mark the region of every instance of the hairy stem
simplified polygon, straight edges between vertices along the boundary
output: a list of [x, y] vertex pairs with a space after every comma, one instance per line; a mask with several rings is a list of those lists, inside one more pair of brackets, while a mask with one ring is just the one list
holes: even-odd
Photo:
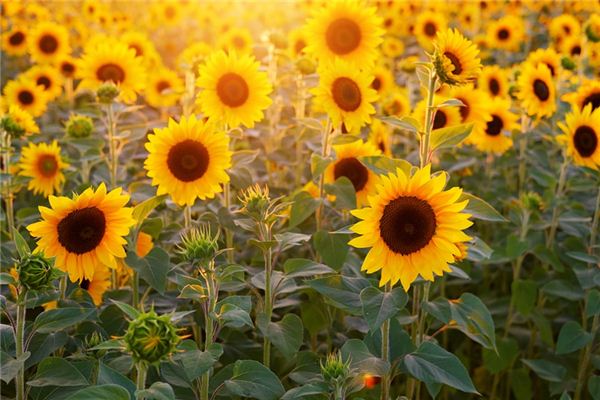
[[[17, 306], [17, 316], [15, 336], [15, 343], [16, 349], [15, 354], [17, 360], [21, 359], [24, 352], [24, 335], [26, 311], [26, 301], [27, 293], [23, 292], [22, 299], [19, 300]], [[24, 374], [25, 370], [23, 365], [19, 370], [15, 379], [16, 387], [16, 400], [25, 400], [25, 378]], [[25, 290], [22, 286], [20, 290]]]
[[[389, 356], [390, 350], [389, 346], [390, 324], [390, 319], [386, 319], [383, 323], [381, 327], [382, 340], [381, 347], [381, 357], [384, 362], [389, 362]], [[391, 370], [382, 377], [381, 388], [381, 400], [386, 400], [390, 397], [391, 374]], [[392, 288], [391, 284], [388, 282], [385, 287], [385, 290], [387, 293], [391, 292]]]

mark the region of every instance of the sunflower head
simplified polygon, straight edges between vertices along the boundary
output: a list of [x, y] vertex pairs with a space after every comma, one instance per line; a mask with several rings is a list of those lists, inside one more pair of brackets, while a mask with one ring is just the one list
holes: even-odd
[[271, 200], [268, 186], [261, 187], [259, 184], [257, 184], [247, 188], [247, 189], [243, 191], [239, 199], [242, 205], [240, 212], [258, 221], [264, 221], [271, 205]]
[[477, 79], [481, 69], [481, 63], [478, 55], [479, 51], [475, 45], [456, 30], [450, 29], [443, 32], [438, 32], [436, 40], [434, 43], [435, 51], [433, 57], [433, 62], [438, 76], [441, 81], [449, 85], [461, 85]]
[[94, 127], [93, 120], [89, 117], [84, 115], [72, 114], [66, 124], [65, 129], [67, 135], [73, 138], [84, 138], [88, 137], [93, 133]]
[[525, 63], [521, 70], [517, 83], [518, 89], [518, 97], [521, 101], [523, 107], [528, 114], [540, 117], [550, 116], [556, 111], [555, 90], [554, 81], [550, 70], [546, 64], [542, 63], [536, 65], [529, 63]]
[[321, 360], [321, 373], [325, 381], [334, 386], [343, 384], [349, 377], [351, 372], [350, 363], [350, 359], [343, 361], [341, 352], [335, 352], [328, 355], [324, 363]]
[[27, 112], [23, 110], [17, 105], [11, 105], [7, 114], [0, 119], [0, 127], [13, 137], [18, 138], [30, 134], [39, 133], [39, 128], [32, 116]]
[[186, 261], [193, 265], [203, 265], [210, 261], [216, 256], [219, 249], [219, 231], [215, 234], [211, 233], [210, 225], [203, 225], [198, 228], [193, 229], [181, 235], [181, 243], [178, 247], [180, 252]]
[[572, 158], [575, 164], [588, 167], [596, 170], [600, 169], [600, 107], [594, 110], [590, 103], [581, 110], [575, 109], [570, 113], [566, 115], [564, 123], [557, 124], [564, 133], [557, 137], [557, 141], [566, 147], [567, 154]]
[[40, 291], [52, 287], [52, 282], [61, 275], [60, 272], [53, 267], [51, 262], [41, 254], [37, 253], [38, 254], [31, 254], [19, 260], [16, 268], [19, 284], [29, 291]]
[[147, 365], [154, 365], [167, 358], [176, 351], [176, 347], [181, 339], [177, 333], [177, 329], [171, 321], [170, 315], [157, 315], [155, 311], [151, 311], [139, 314], [137, 318], [131, 321], [123, 339], [125, 343], [127, 352], [130, 352], [135, 363], [139, 363]]

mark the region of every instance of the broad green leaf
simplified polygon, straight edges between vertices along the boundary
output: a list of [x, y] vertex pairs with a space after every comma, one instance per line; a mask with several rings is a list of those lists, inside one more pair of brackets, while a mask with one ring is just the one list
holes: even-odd
[[168, 383], [162, 382], [155, 382], [148, 388], [140, 391], [136, 391], [136, 395], [145, 400], [176, 400], [175, 394], [172, 387]]
[[559, 399], [560, 400], [572, 400], [569, 394], [567, 393], [569, 392], [564, 391], [561, 395]]
[[134, 382], [118, 371], [108, 366], [101, 362], [99, 362], [98, 367], [98, 372], [96, 384], [101, 385], [105, 385], [112, 384], [117, 385], [126, 389], [129, 393], [131, 399], [133, 399], [135, 395], [136, 386]]
[[487, 370], [494, 374], [496, 374], [509, 368], [517, 358], [519, 351], [518, 342], [512, 338], [500, 338], [497, 343], [497, 352], [490, 349], [483, 349], [483, 363]]
[[467, 370], [456, 356], [435, 344], [431, 342], [423, 342], [415, 352], [408, 354], [404, 357], [403, 363], [407, 371], [414, 377], [425, 382], [439, 383], [447, 385], [464, 392], [478, 394], [472, 382]]
[[39, 333], [52, 333], [67, 328], [87, 319], [88, 319], [95, 313], [96, 309], [88, 309], [77, 307], [69, 307], [65, 308], [61, 308], [48, 310], [43, 312], [37, 316], [34, 322], [33, 329]]
[[591, 317], [600, 314], [600, 291], [594, 288], [589, 291], [587, 295], [586, 303], [586, 307], [585, 311], [586, 317]]
[[18, 254], [20, 258], [24, 258], [28, 256], [31, 252], [31, 250], [27, 242], [19, 232], [16, 228], [13, 228], [13, 240], [14, 240], [17, 251]]
[[403, 171], [406, 175], [410, 174], [412, 166], [408, 161], [401, 159], [390, 158], [385, 156], [369, 156], [367, 157], [360, 157], [359, 159], [371, 170], [378, 175], [386, 175], [390, 173], [396, 174], [398, 168]]
[[92, 399], [97, 400], [130, 400], [130, 395], [128, 391], [122, 387], [114, 384], [106, 384], [104, 385], [91, 386], [78, 391], [67, 398], [66, 400], [88, 400]]
[[129, 251], [125, 260], [126, 264], [137, 271], [140, 277], [159, 293], [163, 294], [166, 286], [167, 277], [170, 267], [170, 259], [168, 254], [162, 249], [158, 247], [154, 247], [144, 258], [140, 258], [133, 251]]
[[136, 309], [128, 304], [115, 300], [111, 300], [126, 316], [132, 320], [137, 318], [140, 314], [140, 312]]
[[512, 296], [512, 301], [517, 311], [524, 316], [528, 316], [535, 307], [537, 299], [537, 282], [530, 280], [516, 280], [511, 284]]
[[188, 378], [190, 382], [199, 377], [208, 370], [213, 367], [223, 353], [223, 347], [219, 344], [213, 344], [208, 351], [203, 351], [196, 349], [190, 350], [186, 350], [173, 356], [173, 361], [179, 363]]
[[371, 331], [374, 331], [380, 328], [383, 322], [395, 316], [406, 304], [408, 300], [408, 296], [401, 287], [397, 287], [390, 292], [383, 292], [377, 288], [373, 287], [367, 287], [361, 291], [360, 298], [362, 305], [363, 315], [367, 322]]
[[312, 383], [290, 389], [284, 395], [280, 400], [291, 400], [302, 399], [307, 397], [311, 400], [318, 399], [328, 400], [329, 389], [327, 384], [323, 382], [324, 383]]
[[9, 273], [3, 272], [4, 273], [0, 273], [0, 285], [16, 285], [16, 281], [14, 277]]
[[421, 131], [421, 125], [419, 121], [414, 118], [407, 116], [402, 117], [390, 116], [379, 117], [382, 121], [394, 127], [416, 133]]
[[593, 400], [600, 400], [600, 376], [598, 375], [591, 375], [588, 381], [588, 386], [587, 384], [588, 391], [592, 397]]
[[562, 298], [573, 301], [577, 301], [584, 298], [584, 292], [580, 286], [565, 280], [559, 279], [554, 279], [549, 282], [542, 287], [542, 291], [548, 294], [553, 296]]
[[336, 180], [333, 184], [326, 184], [325, 187], [328, 193], [335, 196], [335, 205], [341, 209], [352, 209], [356, 208], [356, 192], [354, 187], [352, 183], [348, 177], [342, 176]]
[[593, 336], [584, 330], [578, 322], [573, 321], [569, 321], [562, 326], [557, 340], [556, 349], [556, 354], [567, 354], [580, 349], [587, 345], [592, 340]]
[[480, 262], [489, 259], [493, 253], [493, 249], [486, 243], [478, 237], [474, 237], [472, 241], [468, 244], [468, 250], [467, 259], [476, 262]]
[[367, 373], [378, 376], [382, 376], [388, 372], [390, 368], [390, 364], [377, 357], [370, 352], [365, 344], [362, 340], [354, 339], [350, 339], [345, 342], [341, 349], [342, 357], [345, 362], [350, 358], [351, 366], [363, 374]]
[[314, 198], [308, 193], [304, 191], [302, 191], [297, 194], [294, 197], [290, 213], [289, 226], [291, 228], [295, 227], [303, 222], [314, 213], [318, 206], [319, 202], [318, 200]]
[[467, 205], [463, 212], [470, 214], [475, 218], [478, 219], [495, 222], [506, 222], [507, 220], [496, 210], [489, 204], [480, 198], [469, 193], [463, 192], [458, 201], [470, 200]]
[[565, 367], [559, 364], [545, 360], [522, 359], [521, 361], [541, 378], [547, 381], [554, 382], [562, 382], [565, 376], [567, 371]]
[[516, 259], [520, 256], [524, 254], [528, 249], [528, 244], [526, 241], [522, 241], [515, 235], [513, 234], [508, 236], [506, 247], [506, 255], [512, 260]]
[[566, 252], [566, 255], [576, 260], [592, 264], [596, 264], [600, 263], [600, 258], [594, 255], [582, 252], [570, 251], [571, 252]]
[[349, 134], [344, 134], [335, 136], [334, 137], [332, 141], [332, 145], [339, 145], [352, 143], [357, 141], [361, 139], [360, 137], [355, 135]]
[[299, 258], [292, 258], [285, 261], [284, 266], [283, 266], [286, 277], [291, 278], [302, 278], [311, 277], [317, 275], [321, 275], [331, 273], [335, 273], [335, 270], [324, 264], [319, 263], [312, 260]]
[[228, 392], [234, 395], [246, 397], [261, 400], [276, 400], [281, 398], [285, 392], [285, 390], [277, 376], [273, 372], [257, 361], [251, 360], [237, 360], [233, 366], [232, 378], [225, 380], [224, 385]]
[[430, 142], [431, 150], [456, 146], [469, 136], [473, 128], [473, 123], [462, 124], [445, 128], [436, 129], [431, 132]]
[[495, 327], [494, 322], [489, 311], [483, 302], [476, 296], [470, 293], [464, 293], [458, 300], [450, 300], [450, 307], [452, 318], [456, 322], [458, 329], [472, 339], [488, 349], [496, 349], [495, 334]]
[[300, 303], [300, 311], [303, 324], [311, 336], [316, 336], [320, 332], [328, 327], [330, 318], [327, 312], [327, 308], [322, 297], [313, 290], [307, 290], [308, 299]]
[[531, 400], [533, 396], [532, 382], [527, 369], [523, 368], [515, 369], [510, 371], [511, 380], [511, 389], [516, 399], [517, 400]]
[[132, 213], [133, 218], [137, 221], [138, 226], [144, 221], [147, 216], [167, 198], [166, 194], [158, 196], [155, 196], [148, 199], [135, 206]]
[[263, 332], [284, 357], [289, 358], [293, 356], [299, 349], [303, 341], [303, 327], [302, 320], [295, 314], [288, 312], [280, 322], [268, 322], [268, 324], [260, 323], [257, 325], [267, 325], [266, 332], [262, 329]]
[[311, 170], [312, 178], [315, 180], [323, 173], [329, 164], [333, 161], [331, 157], [324, 158], [319, 154], [313, 153], [311, 157]]
[[372, 286], [368, 279], [360, 277], [349, 277], [338, 275], [315, 279], [306, 282], [306, 284], [324, 296], [329, 303], [336, 307], [346, 311], [354, 315], [362, 315], [362, 305], [360, 299], [360, 293], [364, 288]]
[[460, 100], [455, 98], [451, 98], [444, 101], [436, 106], [437, 108], [450, 107], [465, 107], [465, 104]]
[[12, 357], [7, 353], [3, 351], [0, 351], [0, 363], [2, 366], [2, 372], [0, 375], [0, 379], [6, 383], [11, 382], [17, 375], [19, 371], [23, 368], [26, 361], [30, 356], [30, 352], [24, 352], [22, 356], [16, 359]]
[[324, 263], [337, 271], [339, 271], [343, 265], [349, 252], [348, 240], [349, 242], [349, 235], [344, 233], [330, 232], [319, 230], [313, 236], [313, 244], [315, 249], [322, 259]]
[[226, 303], [221, 306], [218, 313], [218, 317], [222, 324], [226, 326], [238, 329], [244, 326], [254, 327], [249, 314], [246, 310], [234, 304]]
[[34, 387], [53, 386], [84, 386], [89, 385], [88, 381], [76, 367], [64, 359], [56, 357], [49, 357], [40, 362], [34, 379], [28, 381], [27, 384]]
[[33, 338], [28, 346], [28, 350], [31, 352], [31, 356], [27, 360], [25, 364], [25, 368], [28, 368], [38, 363], [43, 359], [67, 343], [69, 336], [63, 331], [46, 334], [34, 334]]

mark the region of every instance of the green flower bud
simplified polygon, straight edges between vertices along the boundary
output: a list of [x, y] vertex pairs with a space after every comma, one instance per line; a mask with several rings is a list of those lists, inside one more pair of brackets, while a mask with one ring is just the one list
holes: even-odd
[[522, 205], [526, 208], [530, 210], [544, 210], [544, 203], [541, 197], [538, 193], [532, 192], [527, 192], [522, 195], [521, 200]]
[[577, 66], [574, 61], [570, 58], [566, 56], [564, 56], [561, 60], [561, 66], [567, 70], [575, 70]]
[[267, 186], [263, 188], [257, 184], [242, 191], [241, 196], [239, 199], [242, 204], [241, 212], [246, 215], [257, 221], [264, 221], [271, 205], [271, 200], [269, 194], [269, 190]]
[[126, 350], [130, 352], [135, 363], [140, 363], [148, 365], [157, 363], [169, 357], [176, 349], [177, 344], [182, 340], [177, 334], [177, 329], [171, 321], [169, 315], [158, 316], [155, 311], [153, 310], [145, 313], [141, 313], [137, 318], [131, 321], [123, 339], [126, 345]]
[[45, 258], [40, 254], [32, 254], [27, 256], [19, 261], [16, 268], [20, 285], [29, 290], [34, 291], [38, 291], [50, 288], [53, 282], [60, 274], [50, 263], [50, 261]]
[[325, 362], [325, 364], [321, 363], [321, 372], [325, 381], [329, 383], [334, 385], [338, 385], [344, 382], [350, 375], [350, 359], [344, 362], [340, 352], [338, 352], [329, 354]]
[[112, 103], [115, 98], [119, 95], [119, 88], [111, 82], [102, 84], [97, 91], [97, 95], [99, 102], [104, 104], [108, 104]]
[[72, 115], [67, 122], [66, 127], [66, 132], [70, 137], [77, 138], [84, 138], [89, 137], [92, 133], [94, 129], [94, 125], [92, 120], [90, 117], [82, 115]]
[[589, 23], [585, 29], [585, 33], [587, 37], [591, 42], [596, 43], [600, 42], [600, 32], [595, 31], [593, 26]]
[[296, 61], [296, 67], [300, 72], [301, 74], [305, 75], [309, 75], [315, 73], [316, 69], [316, 64], [311, 60], [305, 57], [301, 58]]
[[15, 121], [8, 115], [0, 120], [0, 125], [11, 137], [18, 138], [22, 136], [26, 133], [24, 128]]
[[211, 233], [209, 226], [202, 226], [198, 229], [193, 229], [183, 235], [182, 236], [182, 242], [179, 246], [180, 252], [187, 261], [193, 264], [197, 263], [204, 264], [215, 257], [219, 249], [218, 241], [219, 237], [219, 231], [214, 237]]

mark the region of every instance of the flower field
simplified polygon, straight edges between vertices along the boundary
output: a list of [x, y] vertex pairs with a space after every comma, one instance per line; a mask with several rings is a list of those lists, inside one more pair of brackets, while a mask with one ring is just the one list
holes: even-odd
[[381, 399], [600, 400], [600, 3], [595, 0], [368, 1], [350, 0], [83, 0], [55, 1], [1, 0], [0, 117], [1, 160], [0, 261], [0, 393], [6, 399], [56, 400]]

